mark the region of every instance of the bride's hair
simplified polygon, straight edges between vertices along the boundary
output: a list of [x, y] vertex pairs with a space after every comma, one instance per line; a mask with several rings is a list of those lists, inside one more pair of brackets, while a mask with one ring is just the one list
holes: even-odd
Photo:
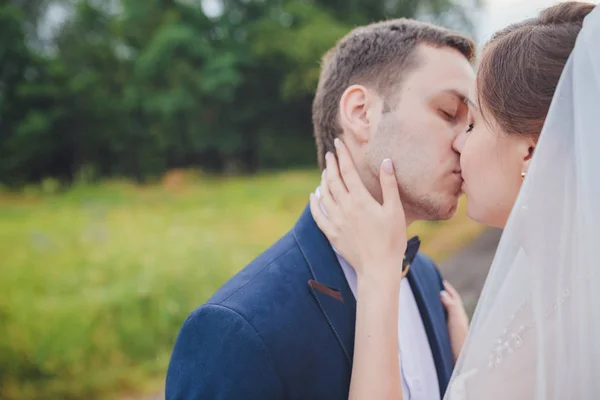
[[579, 2], [565, 2], [543, 10], [538, 16], [512, 25], [496, 33], [484, 47], [477, 77], [478, 99], [484, 118], [489, 121], [488, 116], [492, 118], [504, 132], [527, 135], [537, 138], [541, 131], [561, 74], [573, 49], [584, 19], [594, 8], [595, 4]]

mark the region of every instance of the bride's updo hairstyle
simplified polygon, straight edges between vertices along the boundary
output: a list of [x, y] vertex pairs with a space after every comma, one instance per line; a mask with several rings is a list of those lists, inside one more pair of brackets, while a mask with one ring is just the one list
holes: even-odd
[[494, 120], [500, 129], [506, 133], [527, 135], [537, 139], [540, 134], [561, 74], [573, 49], [584, 19], [594, 8], [594, 4], [579, 2], [565, 2], [543, 10], [538, 16], [512, 25], [496, 33], [484, 47], [477, 76], [478, 101], [482, 116], [487, 121]]

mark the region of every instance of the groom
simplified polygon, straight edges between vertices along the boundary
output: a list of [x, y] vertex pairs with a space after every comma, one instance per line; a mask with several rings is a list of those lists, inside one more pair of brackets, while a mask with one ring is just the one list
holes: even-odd
[[[229, 281], [206, 303], [191, 313], [182, 326], [172, 354], [166, 382], [166, 400], [217, 399], [348, 399], [353, 357], [356, 308], [354, 271], [335, 252], [316, 224], [307, 208], [290, 231]], [[350, 149], [365, 184], [375, 198], [382, 199], [377, 175], [381, 161], [390, 157], [394, 162], [407, 220], [437, 220], [450, 218], [455, 211], [462, 184], [458, 154], [452, 147], [453, 139], [468, 126], [465, 100], [474, 76], [470, 63], [475, 51], [472, 41], [456, 33], [412, 20], [398, 19], [357, 28], [340, 41], [325, 57], [313, 109], [313, 120], [320, 165], [324, 165], [324, 153], [334, 150], [334, 138], [341, 137]], [[402, 379], [405, 399], [437, 400], [443, 396], [453, 368], [453, 359], [440, 292], [443, 288], [440, 275], [432, 261], [417, 251], [414, 241], [408, 248], [405, 262], [413, 264], [401, 289], [399, 343], [402, 356]]]

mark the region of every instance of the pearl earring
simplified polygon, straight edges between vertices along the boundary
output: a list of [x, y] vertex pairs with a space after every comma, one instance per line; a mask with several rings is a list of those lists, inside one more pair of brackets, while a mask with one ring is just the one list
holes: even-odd
[[522, 180], [524, 180], [524, 179], [526, 175], [526, 173], [524, 172], [521, 173]]

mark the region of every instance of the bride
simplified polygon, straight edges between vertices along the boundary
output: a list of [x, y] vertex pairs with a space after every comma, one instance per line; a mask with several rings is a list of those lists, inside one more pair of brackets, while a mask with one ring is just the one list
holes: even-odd
[[[470, 327], [459, 296], [449, 285], [441, 297], [447, 309], [453, 349], [459, 358], [445, 399], [526, 399], [530, 400], [591, 399], [600, 398], [600, 124], [596, 121], [600, 113], [600, 10], [592, 4], [567, 2], [542, 11], [538, 17], [515, 24], [497, 33], [484, 48], [471, 101], [469, 130], [455, 140], [455, 149], [459, 151], [469, 216], [479, 222], [505, 229]], [[311, 210], [316, 222], [336, 248], [358, 272], [359, 284], [354, 361], [350, 399], [402, 399], [397, 353], [398, 294], [403, 273], [396, 267], [406, 248], [406, 224], [391, 160], [384, 160], [379, 174], [385, 201], [380, 205], [364, 190], [345, 145], [338, 140], [337, 161], [329, 162], [320, 189], [320, 199], [311, 195]]]

